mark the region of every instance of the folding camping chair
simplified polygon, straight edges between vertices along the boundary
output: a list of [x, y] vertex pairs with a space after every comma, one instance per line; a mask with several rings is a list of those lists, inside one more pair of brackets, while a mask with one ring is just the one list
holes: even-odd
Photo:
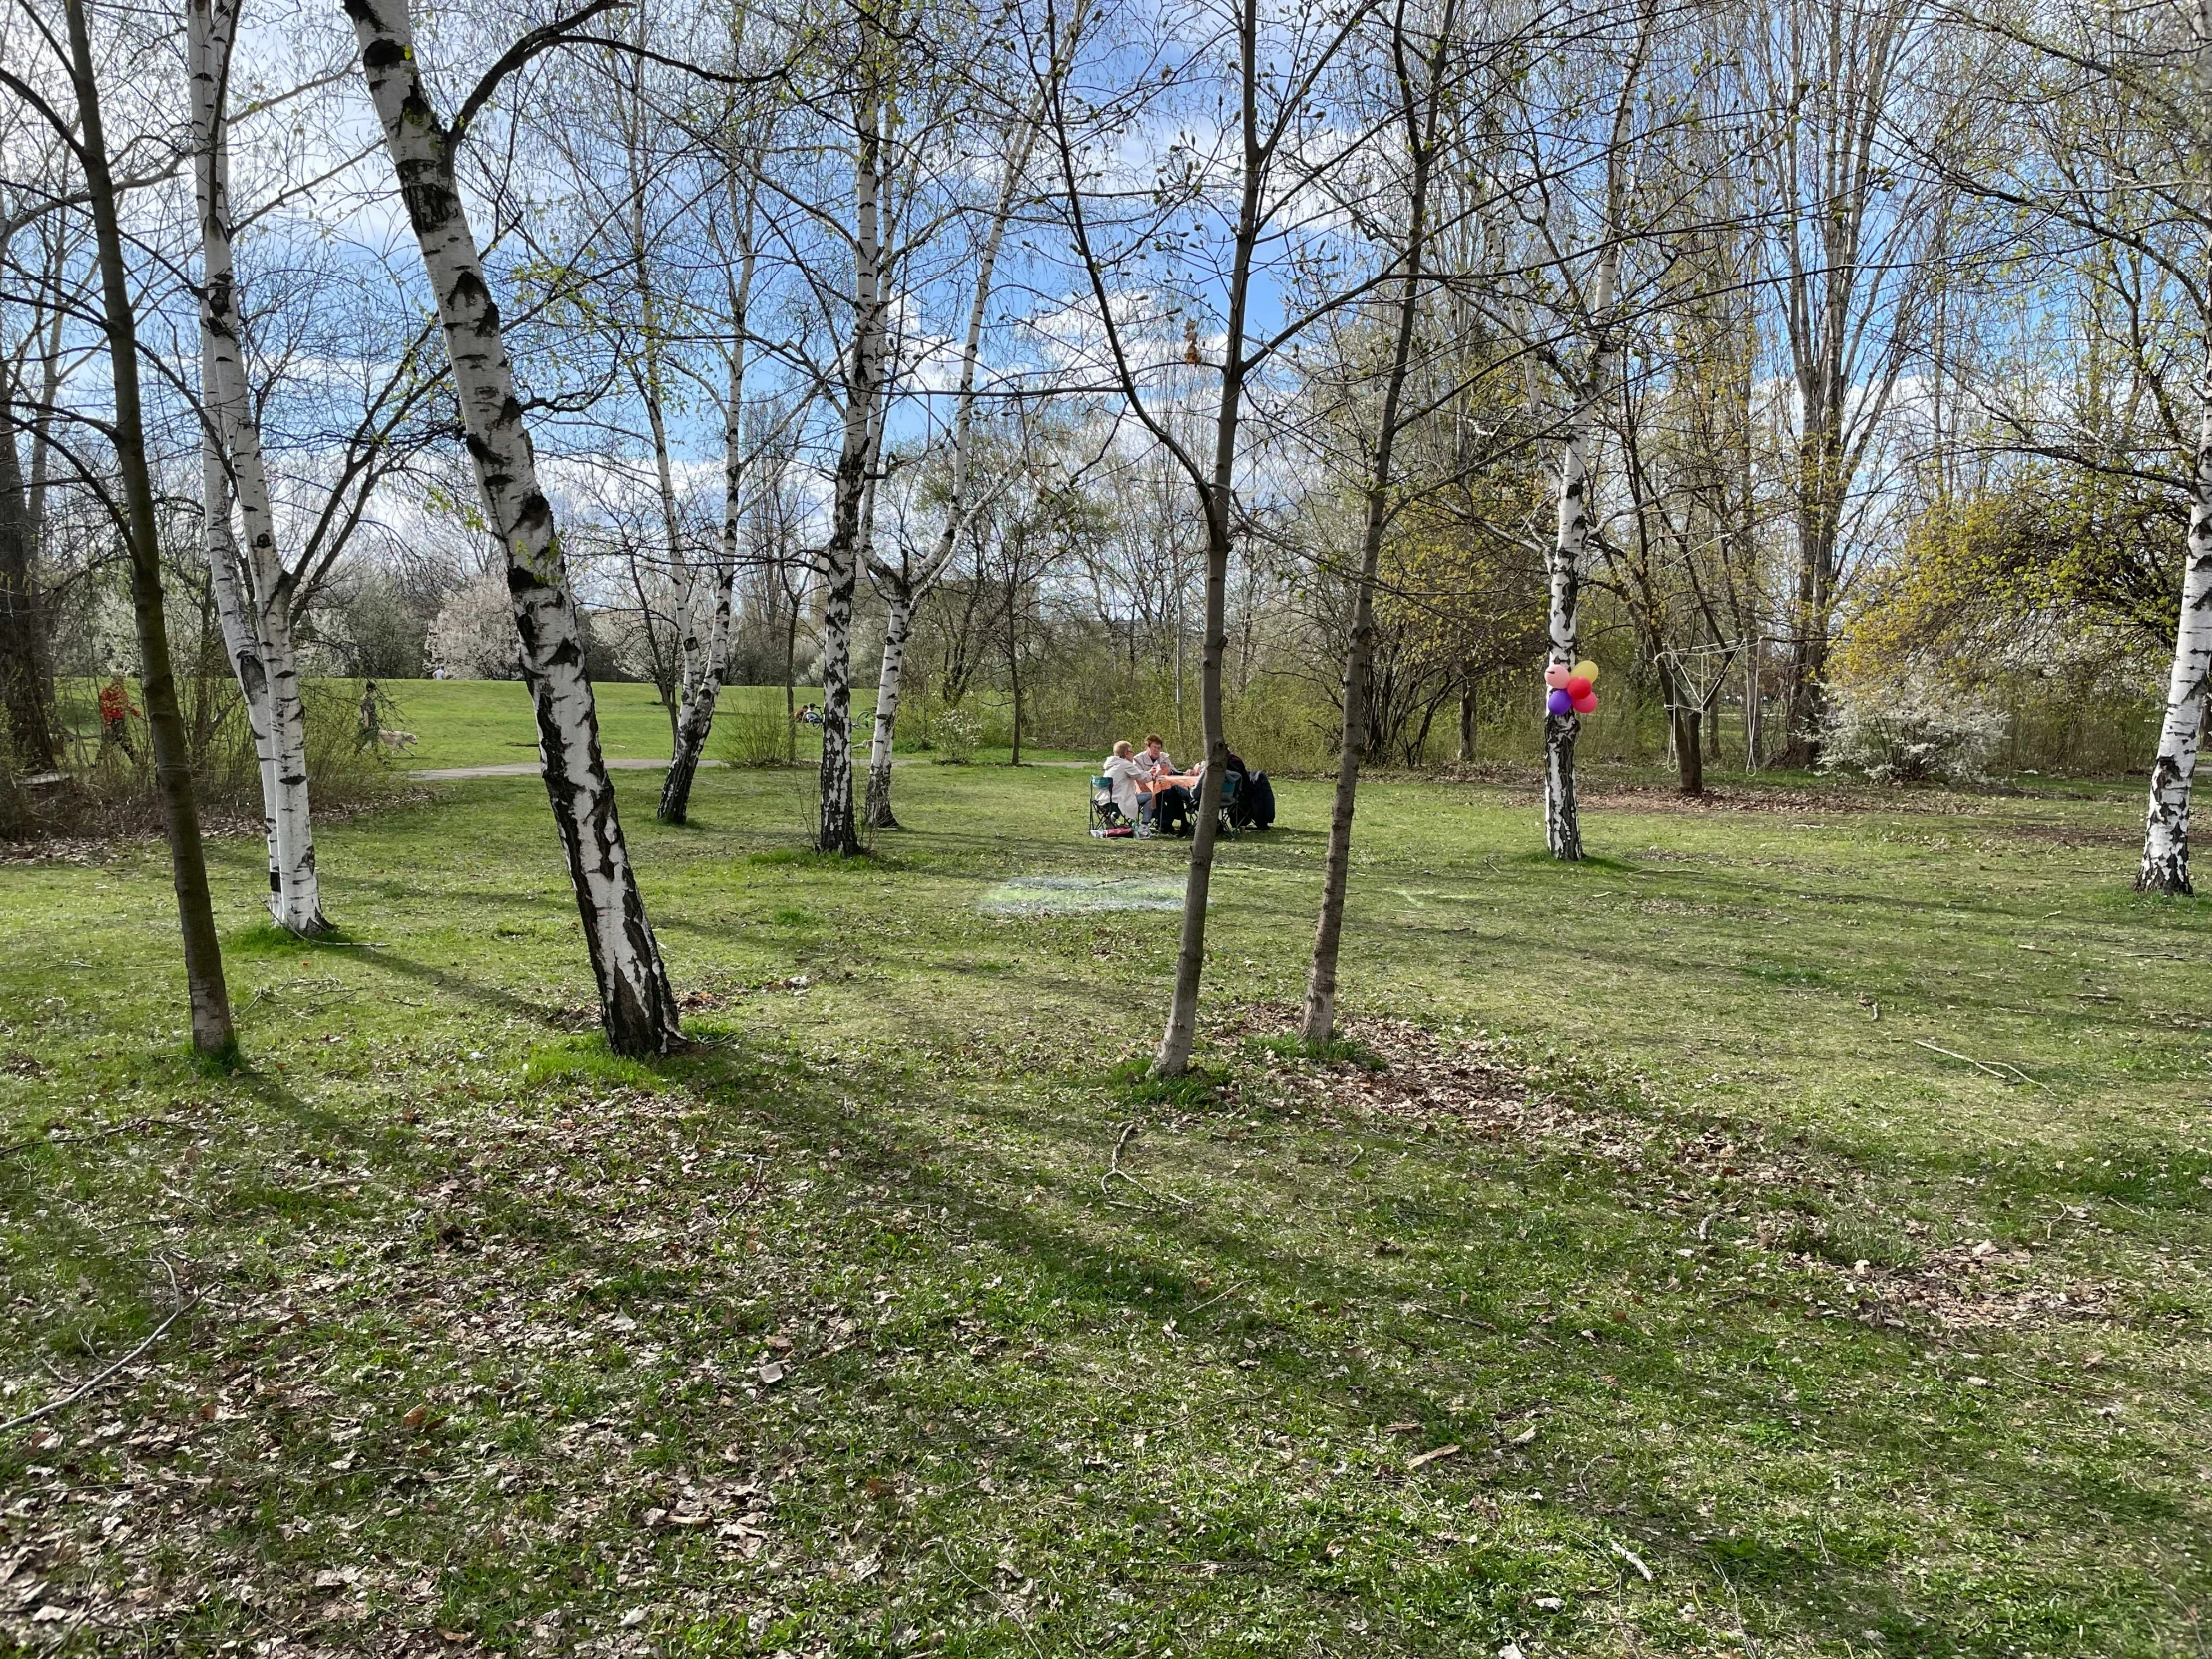
[[1221, 833], [1234, 837], [1241, 834], [1242, 815], [1235, 810], [1244, 781], [1244, 775], [1234, 770], [1226, 770], [1223, 775], [1223, 785], [1218, 814], [1218, 827]]
[[1093, 775], [1090, 782], [1088, 831], [1094, 838], [1133, 835], [1133, 828], [1114, 801], [1112, 780], [1104, 775]]

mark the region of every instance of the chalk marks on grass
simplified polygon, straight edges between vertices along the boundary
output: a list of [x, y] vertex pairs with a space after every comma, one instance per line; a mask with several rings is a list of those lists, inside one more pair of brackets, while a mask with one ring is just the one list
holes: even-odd
[[1074, 915], [1124, 911], [1174, 911], [1182, 907], [1184, 886], [1182, 874], [1146, 876], [1022, 876], [1005, 881], [984, 894], [978, 907], [987, 915]]

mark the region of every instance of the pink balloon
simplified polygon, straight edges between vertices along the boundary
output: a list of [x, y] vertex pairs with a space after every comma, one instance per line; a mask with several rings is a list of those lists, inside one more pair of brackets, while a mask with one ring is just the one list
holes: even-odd
[[1544, 677], [1545, 683], [1551, 689], [1565, 689], [1572, 672], [1567, 665], [1553, 664], [1546, 669]]
[[1595, 712], [1598, 706], [1597, 698], [1593, 692], [1572, 700], [1572, 707], [1577, 714], [1587, 715]]

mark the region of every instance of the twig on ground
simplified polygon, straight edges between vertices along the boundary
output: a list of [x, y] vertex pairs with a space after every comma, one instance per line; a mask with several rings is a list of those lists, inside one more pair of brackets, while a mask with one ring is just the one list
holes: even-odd
[[139, 1130], [192, 1127], [182, 1120], [171, 1118], [142, 1118], [129, 1120], [100, 1129], [82, 1133], [48, 1134], [0, 1146], [0, 1157], [10, 1156], [38, 1146], [84, 1144]]
[[1917, 1046], [1973, 1066], [2009, 1085], [2016, 1079], [2039, 1089], [2042, 1085], [2018, 1067], [2006, 1062], [1986, 1062], [1922, 1039], [1912, 1039]]
[[1111, 1179], [1119, 1173], [1119, 1159], [1124, 1146], [1136, 1131], [1138, 1126], [1137, 1120], [1132, 1119], [1121, 1126], [1111, 1151], [1107, 1168], [1101, 1178], [1101, 1193], [1109, 1192]]
[[176, 1321], [199, 1305], [201, 1297], [196, 1295], [181, 1304], [135, 1347], [72, 1390], [40, 1407], [0, 1423], [0, 1433], [6, 1433], [61, 1410], [89, 1394], [151, 1348]]
[[1729, 1595], [1737, 1626], [1736, 1633], [1744, 1646], [1749, 1659], [1759, 1659], [1759, 1646], [1745, 1626], [1740, 1599], [1736, 1588], [1722, 1567], [1716, 1561], [1716, 1569]]
[[1118, 1177], [1159, 1202], [1173, 1204], [1182, 1208], [1190, 1208], [1190, 1201], [1162, 1194], [1120, 1167], [1119, 1161], [1123, 1148], [1139, 1129], [1138, 1120], [1131, 1120], [1122, 1126], [1111, 1152], [1108, 1166], [1101, 1178], [1101, 1195], [1107, 1195], [1110, 1203], [1111, 1180]]
[[948, 1540], [940, 1538], [940, 1548], [948, 1564], [955, 1573], [998, 1604], [1001, 1609], [1020, 1631], [1031, 1650], [1043, 1659], [1042, 1651], [1021, 1615], [1006, 1598], [963, 1568], [952, 1555]]
[[1487, 1331], [1496, 1332], [1499, 1328], [1488, 1322], [1469, 1316], [1449, 1312], [1421, 1305], [1417, 1310], [1422, 1314], [1448, 1322], [1468, 1324]]

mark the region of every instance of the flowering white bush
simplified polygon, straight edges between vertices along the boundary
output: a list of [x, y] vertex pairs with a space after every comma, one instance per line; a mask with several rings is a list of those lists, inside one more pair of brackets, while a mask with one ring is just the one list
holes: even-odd
[[981, 735], [981, 722], [965, 708], [954, 707], [937, 710], [929, 721], [929, 730], [938, 752], [938, 763], [963, 765], [971, 762]]
[[1985, 765], [2005, 736], [2006, 716], [1973, 696], [1921, 675], [1898, 682], [1833, 688], [1822, 732], [1822, 770], [1857, 772], [1878, 783], [1897, 784], [1935, 780], [1952, 783], [1980, 782], [1985, 778]]
[[430, 627], [427, 654], [432, 667], [447, 679], [513, 680], [520, 678], [520, 641], [508, 586], [503, 573], [493, 572], [480, 576], [453, 592]]

